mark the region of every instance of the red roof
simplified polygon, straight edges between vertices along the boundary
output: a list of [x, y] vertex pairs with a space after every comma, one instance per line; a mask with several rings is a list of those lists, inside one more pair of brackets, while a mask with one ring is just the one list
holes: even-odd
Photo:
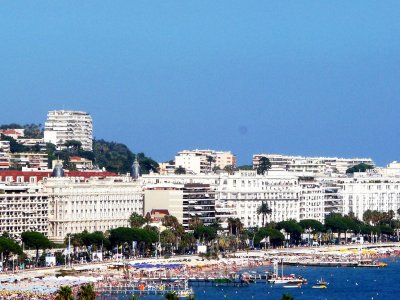
[[169, 211], [166, 209], [152, 209], [151, 211], [151, 215], [153, 215], [157, 213], [158, 214], [169, 215]]
[[21, 133], [15, 130], [11, 129], [7, 130], [0, 130], [0, 134], [1, 133], [5, 135], [11, 134], [16, 135], [14, 134], [18, 135], [22, 135]]
[[[27, 171], [5, 170], [0, 170], [0, 176], [4, 182], [6, 177], [12, 176], [14, 181], [16, 181], [16, 178], [23, 176], [24, 178], [24, 182], [29, 182], [29, 177], [36, 177], [38, 182], [45, 178], [52, 177], [52, 171]], [[117, 173], [107, 172], [100, 172], [90, 171], [86, 172], [76, 171], [71, 171], [65, 170], [65, 177], [82, 177], [86, 178], [95, 177], [102, 177], [117, 176]]]

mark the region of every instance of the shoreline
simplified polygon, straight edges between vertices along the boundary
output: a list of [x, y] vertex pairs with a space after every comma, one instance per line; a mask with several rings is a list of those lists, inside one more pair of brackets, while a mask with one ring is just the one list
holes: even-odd
[[[76, 265], [71, 268], [60, 267], [29, 270], [12, 273], [0, 273], [0, 299], [25, 299], [54, 300], [56, 291], [62, 286], [69, 285], [76, 292], [82, 284], [93, 283], [96, 291], [106, 287], [118, 286], [123, 281], [140, 281], [177, 278], [185, 279], [192, 278], [223, 278], [246, 269], [251, 269], [261, 267], [271, 267], [273, 261], [277, 261], [292, 265], [331, 267], [358, 267], [353, 264], [361, 259], [371, 261], [390, 256], [400, 256], [400, 243], [381, 243], [383, 244], [352, 245], [288, 248], [244, 251], [228, 254], [222, 258], [208, 260], [197, 255], [183, 256], [173, 256], [169, 258], [140, 258], [122, 261], [114, 261], [91, 264]], [[71, 275], [55, 277], [61, 272], [66, 270], [70, 271]], [[151, 266], [147, 268], [136, 268], [135, 264], [147, 264]], [[174, 268], [168, 268], [172, 264], [178, 265]]]

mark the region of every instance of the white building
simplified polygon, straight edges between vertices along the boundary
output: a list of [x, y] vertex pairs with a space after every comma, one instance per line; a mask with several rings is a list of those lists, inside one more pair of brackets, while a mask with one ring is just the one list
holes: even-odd
[[175, 168], [181, 167], [185, 168], [188, 173], [197, 174], [204, 173], [208, 173], [212, 172], [215, 167], [222, 169], [229, 165], [235, 167], [236, 163], [236, 156], [229, 151], [202, 150], [197, 149], [195, 150], [184, 150], [179, 152], [175, 157]]
[[303, 173], [326, 174], [330, 173], [345, 174], [347, 169], [361, 163], [368, 164], [374, 166], [375, 164], [371, 158], [349, 158], [327, 157], [312, 157], [294, 156], [275, 154], [255, 154], [252, 161], [254, 169], [257, 169], [260, 158], [265, 157], [270, 160], [272, 167], [278, 167], [288, 171], [299, 173]]
[[45, 189], [49, 196], [49, 238], [54, 241], [58, 242], [62, 242], [67, 234], [79, 233], [85, 230], [90, 232], [99, 231], [105, 231], [115, 228], [129, 225], [128, 220], [133, 212], [143, 215], [143, 192], [141, 186], [129, 177], [120, 177], [92, 178], [88, 179], [68, 177], [58, 177], [56, 178], [48, 178], [44, 183]]
[[22, 233], [26, 231], [36, 231], [47, 235], [48, 231], [48, 196], [39, 185], [33, 184], [28, 184], [0, 183], [0, 232], [6, 232], [13, 238], [19, 241]]
[[91, 151], [92, 149], [93, 130], [92, 121], [92, 117], [88, 113], [80, 111], [73, 111], [58, 110], [54, 111], [48, 111], [47, 120], [45, 123], [44, 136], [44, 141], [55, 144], [60, 148], [64, 148], [64, 142], [71, 140], [81, 141], [83, 150]]
[[400, 207], [400, 177], [389, 176], [373, 173], [355, 173], [353, 178], [342, 178], [342, 191], [341, 191], [343, 199], [343, 213], [347, 214], [351, 212], [355, 214], [355, 216], [361, 220], [363, 219], [363, 215], [366, 210], [376, 210], [382, 212], [386, 212], [393, 210], [397, 215], [397, 211]]

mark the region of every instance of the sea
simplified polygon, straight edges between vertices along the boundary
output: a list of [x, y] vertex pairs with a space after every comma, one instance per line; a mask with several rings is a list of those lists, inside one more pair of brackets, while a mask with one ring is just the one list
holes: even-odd
[[[400, 299], [400, 258], [395, 257], [380, 260], [388, 263], [388, 267], [380, 268], [327, 267], [284, 266], [284, 275], [293, 274], [300, 275], [309, 280], [308, 283], [299, 288], [285, 288], [281, 285], [273, 285], [265, 283], [253, 283], [247, 286], [240, 287], [216, 286], [193, 286], [196, 300], [202, 300], [225, 299], [234, 300], [263, 299], [273, 299], [280, 300], [283, 294], [289, 294], [296, 300], [320, 300], [369, 299]], [[322, 278], [329, 283], [326, 289], [313, 289], [312, 286], [317, 280]], [[101, 299], [128, 299], [130, 295], [114, 295], [107, 297]], [[163, 298], [162, 296], [144, 295], [139, 298], [141, 299], [154, 300]], [[265, 267], [251, 270], [261, 272], [272, 271], [271, 267]]]

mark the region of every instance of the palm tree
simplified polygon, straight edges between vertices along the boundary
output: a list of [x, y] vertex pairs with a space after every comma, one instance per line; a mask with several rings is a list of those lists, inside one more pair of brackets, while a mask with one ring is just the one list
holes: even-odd
[[267, 203], [263, 201], [261, 205], [257, 208], [257, 214], [261, 214], [263, 218], [262, 225], [264, 228], [266, 224], [266, 216], [271, 214], [272, 212], [272, 211], [269, 207]]
[[96, 298], [96, 294], [93, 288], [93, 284], [88, 283], [88, 284], [83, 285], [81, 286], [79, 291], [78, 292], [77, 299], [80, 300], [95, 300]]
[[72, 300], [74, 299], [71, 287], [69, 286], [61, 286], [57, 292], [55, 299], [56, 300]]
[[212, 163], [214, 163], [216, 161], [214, 157], [212, 156], [207, 156], [207, 161], [209, 164], [209, 172], [213, 171], [212, 170]]

